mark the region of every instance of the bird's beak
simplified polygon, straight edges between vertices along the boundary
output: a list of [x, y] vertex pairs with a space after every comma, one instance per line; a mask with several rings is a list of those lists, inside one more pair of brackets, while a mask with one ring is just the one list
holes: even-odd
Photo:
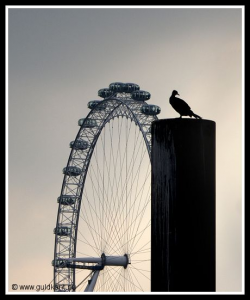
[[178, 92], [177, 95], [179, 95], [180, 96]]

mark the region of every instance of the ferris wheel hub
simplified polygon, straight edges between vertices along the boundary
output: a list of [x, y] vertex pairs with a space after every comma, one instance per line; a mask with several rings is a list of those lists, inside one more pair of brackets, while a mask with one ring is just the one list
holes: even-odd
[[102, 257], [84, 257], [72, 258], [64, 259], [65, 262], [71, 263], [76, 262], [86, 264], [95, 263], [103, 267], [108, 266], [121, 266], [125, 268], [126, 269], [128, 265], [129, 263], [130, 265], [128, 253], [122, 256], [106, 256], [104, 253], [100, 256]]

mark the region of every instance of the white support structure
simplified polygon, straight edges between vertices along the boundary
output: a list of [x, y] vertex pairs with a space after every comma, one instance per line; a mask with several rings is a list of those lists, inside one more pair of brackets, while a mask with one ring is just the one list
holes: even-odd
[[122, 266], [125, 268], [127, 267], [128, 263], [128, 257], [127, 255], [121, 256], [108, 256], [102, 255], [102, 257], [88, 257], [74, 258], [64, 259], [65, 261], [70, 262], [92, 263], [94, 263], [105, 266]]
[[91, 279], [92, 280], [89, 280], [88, 284], [84, 291], [85, 292], [93, 292], [94, 288], [98, 278], [99, 274], [100, 271], [98, 270], [96, 271], [95, 271]]
[[120, 256], [107, 256], [103, 253], [100, 257], [82, 257], [76, 258], [60, 259], [68, 263], [72, 263], [77, 262], [75, 263], [92, 264], [97, 264], [94, 266], [85, 266], [87, 270], [88, 269], [94, 270], [92, 277], [88, 282], [88, 284], [84, 291], [85, 292], [93, 292], [100, 272], [105, 266], [120, 266], [125, 268], [126, 270], [128, 263], [129, 265], [128, 255]]

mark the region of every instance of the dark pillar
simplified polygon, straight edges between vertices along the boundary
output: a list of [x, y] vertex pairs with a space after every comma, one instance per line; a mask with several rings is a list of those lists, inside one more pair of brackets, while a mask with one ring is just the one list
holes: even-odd
[[216, 275], [215, 252], [215, 128], [215, 122], [207, 120], [185, 119], [164, 119], [153, 122], [152, 127], [152, 212], [151, 265], [151, 291], [175, 291], [179, 292], [200, 291], [206, 292], [215, 290]]

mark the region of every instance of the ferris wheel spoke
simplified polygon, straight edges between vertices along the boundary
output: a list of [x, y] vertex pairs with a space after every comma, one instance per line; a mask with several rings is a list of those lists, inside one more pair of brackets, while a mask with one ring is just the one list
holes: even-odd
[[[86, 224], [90, 233], [91, 233], [92, 238], [95, 244], [95, 248], [100, 250], [98, 251], [100, 252], [101, 249], [100, 248], [96, 243], [96, 237], [98, 237], [103, 240], [104, 240], [105, 243], [105, 241], [101, 234], [92, 226], [91, 225], [88, 220], [87, 220], [82, 216], [79, 217], [86, 223]], [[113, 253], [117, 253], [114, 248], [110, 246], [112, 250], [113, 251], [115, 252]], [[100, 253], [97, 253], [98, 256]]]
[[131, 268], [128, 271], [128, 276], [127, 280], [130, 284], [131, 286], [131, 290], [135, 288], [135, 289], [139, 291], [144, 292], [144, 291], [137, 279], [133, 272]]
[[[136, 234], [141, 224], [142, 219], [147, 208], [148, 209], [149, 209], [150, 195], [150, 185], [146, 194], [144, 191], [144, 189], [146, 181], [145, 179], [144, 183], [139, 191], [135, 197], [136, 201], [140, 195], [140, 197], [139, 201], [137, 201], [137, 209], [134, 201], [130, 207], [134, 207], [133, 211], [132, 211], [129, 223], [130, 225], [128, 228], [128, 236], [131, 237]], [[142, 196], [145, 198], [143, 205], [141, 205]], [[135, 232], [135, 227], [137, 223], [137, 229]], [[146, 174], [146, 179], [150, 176]]]
[[[113, 199], [109, 197], [109, 193], [107, 193], [105, 194], [106, 198], [105, 201], [105, 205], [107, 208], [107, 210], [109, 213], [108, 219], [111, 219], [113, 223], [114, 221], [115, 223], [115, 219], [113, 217], [112, 211], [113, 213], [112, 207], [116, 207], [115, 206], [110, 204], [113, 204], [112, 200]], [[105, 150], [105, 146], [104, 148], [104, 152], [103, 150], [104, 155], [103, 160], [104, 166], [103, 164], [103, 169], [105, 168], [105, 164], [108, 169], [107, 157], [106, 159]], [[109, 189], [110, 183], [110, 179], [109, 172], [108, 172], [103, 171], [104, 174], [106, 174], [108, 173], [107, 180], [108, 178], [107, 186]]]
[[135, 254], [141, 253], [139, 252], [144, 252], [146, 250], [150, 251], [150, 248], [146, 248], [145, 250], [145, 247], [149, 245], [149, 247], [151, 242], [150, 241], [146, 243], [137, 250], [135, 252], [131, 252], [130, 255], [131, 259]]
[[[123, 213], [124, 209], [124, 207], [126, 204], [126, 202], [124, 202], [122, 207], [118, 206], [115, 217], [119, 217], [120, 219], [121, 215], [117, 216], [117, 215], [120, 210], [120, 214]], [[123, 202], [121, 201], [123, 196], [124, 196], [124, 189], [126, 188], [123, 188], [122, 191], [119, 201], [120, 205], [122, 205], [121, 203]], [[126, 182], [125, 181], [124, 186], [126, 186]], [[131, 205], [131, 208], [133, 208], [133, 205]], [[138, 168], [137, 172], [137, 174], [139, 170]], [[130, 194], [131, 190], [131, 188], [129, 192]], [[137, 199], [135, 199], [134, 204], [136, 200]]]
[[[101, 203], [106, 204], [104, 205], [110, 208], [111, 206], [111, 208], [114, 206], [110, 205], [113, 203], [110, 204], [108, 200], [109, 200], [109, 194], [105, 188], [100, 188], [100, 186], [98, 182], [98, 189], [100, 192], [101, 197], [102, 195], [103, 201], [99, 203]], [[101, 177], [100, 182], [103, 182], [103, 178], [105, 178], [101, 175], [101, 171], [99, 166], [97, 162], [98, 175], [97, 177], [96, 172], [95, 173], [94, 171], [95, 175], [96, 180], [95, 181], [99, 182], [98, 177], [100, 176]], [[108, 221], [110, 218], [110, 216], [107, 216]], [[107, 210], [109, 214], [110, 214], [110, 210]], [[108, 188], [110, 185], [111, 184], [107, 184]], [[94, 184], [94, 181], [92, 181], [92, 184]], [[106, 201], [105, 198], [103, 196], [106, 196]], [[109, 181], [110, 183], [110, 179], [109, 177]], [[102, 208], [103, 210], [103, 207]]]
[[139, 163], [139, 164], [136, 171], [134, 178], [134, 182], [135, 188], [134, 194], [135, 196], [133, 202], [129, 205], [134, 208], [131, 213], [131, 217], [132, 221], [134, 219], [134, 215], [136, 210], [136, 205], [133, 204], [137, 204], [136, 203], [135, 199], [137, 199], [139, 183], [139, 179], [140, 179], [139, 173], [143, 159], [145, 155], [145, 151], [141, 152], [141, 156], [139, 160], [138, 159]]
[[122, 286], [120, 282], [120, 275], [122, 271], [123, 268], [118, 268], [120, 269], [114, 268], [111, 268], [107, 269], [107, 278], [105, 282], [105, 283], [107, 286], [107, 290], [114, 291], [116, 289], [118, 290], [123, 287]]
[[[140, 209], [140, 212], [138, 208], [137, 213], [135, 217], [137, 220], [137, 222], [133, 222], [132, 226], [131, 227], [130, 235], [131, 237], [136, 236], [138, 232], [141, 227], [141, 223], [145, 214], [146, 209], [149, 209], [150, 199], [151, 201], [150, 192], [150, 187], [147, 194], [145, 197], [146, 201]], [[131, 245], [131, 249], [133, 249], [133, 242]], [[137, 224], [137, 228], [136, 226]]]
[[[106, 243], [107, 241], [105, 239], [105, 235], [98, 231], [95, 227], [90, 224], [91, 222], [83, 216], [83, 214], [82, 212], [81, 217], [88, 225], [89, 230], [91, 231], [93, 237], [93, 234], [97, 235], [102, 241]], [[112, 240], [112, 236], [111, 238], [110, 236], [112, 244], [115, 245], [116, 245], [115, 241]], [[107, 231], [103, 224], [100, 224], [104, 227], [102, 229], [104, 232]], [[110, 247], [116, 252], [115, 249], [117, 248], [109, 246]], [[85, 212], [88, 209], [84, 209]], [[102, 249], [100, 248], [99, 248], [100, 250]], [[97, 217], [98, 219], [98, 214]], [[87, 217], [87, 214], [86, 215]]]
[[[143, 263], [151, 261], [150, 259], [146, 259], [136, 260], [133, 259], [133, 265], [138, 264], [143, 264], [141, 263], [145, 264]], [[150, 255], [150, 250], [149, 253]]]
[[[131, 239], [133, 244], [132, 243], [131, 249], [131, 253], [134, 250], [138, 243], [140, 238], [142, 237], [145, 232], [151, 225], [151, 220], [150, 220], [147, 225], [146, 227], [145, 227], [139, 232], [135, 235], [133, 239]], [[135, 242], [136, 240], [136, 244]]]
[[[116, 199], [116, 197], [111, 197], [111, 202], [109, 197], [109, 199], [106, 200], [112, 204], [109, 204], [107, 203], [108, 210], [110, 212], [110, 216], [109, 216], [112, 221], [110, 223], [112, 227], [112, 229], [114, 228], [114, 231], [118, 237], [119, 235], [116, 227], [114, 227], [116, 221], [117, 214], [118, 210], [119, 212], [120, 204], [116, 207], [115, 205], [111, 205], [113, 204], [113, 199]], [[119, 180], [117, 185], [118, 187], [120, 186], [120, 182], [121, 176], [119, 173]], [[110, 207], [114, 207], [114, 210], [110, 209]], [[110, 186], [109, 182], [107, 185], [108, 186]], [[115, 214], [112, 212], [116, 211], [116, 213]], [[105, 157], [105, 161], [106, 163], [106, 159]], [[116, 178], [116, 177], [117, 176], [113, 177]], [[120, 201], [117, 202], [120, 203]], [[119, 143], [120, 145], [120, 140]], [[111, 229], [110, 231], [112, 231]], [[119, 155], [119, 152], [118, 153]]]
[[[83, 203], [83, 207], [81, 210], [81, 215], [83, 219], [85, 219], [86, 222], [90, 223], [90, 219], [88, 217], [87, 220], [84, 216], [84, 215], [88, 216], [89, 213], [91, 213], [92, 218], [91, 218], [93, 226], [97, 232], [101, 233], [102, 232], [101, 227], [103, 226], [102, 221], [99, 216], [100, 208], [98, 211], [96, 208], [96, 197], [98, 201], [99, 199], [100, 201], [99, 197], [100, 197], [96, 187], [92, 178], [92, 174], [90, 169], [89, 178], [91, 179], [92, 185], [92, 195], [91, 199], [93, 200], [94, 198], [94, 201], [93, 201], [90, 200], [86, 189], [84, 192], [84, 199], [86, 199], [87, 200]], [[101, 242], [100, 237], [98, 237], [99, 239], [99, 245], [101, 245], [102, 241]], [[93, 214], [94, 214], [95, 220], [94, 222], [93, 218]], [[94, 196], [97, 195], [97, 197]], [[93, 205], [92, 202], [94, 202]]]
[[[90, 241], [86, 239], [84, 235], [82, 234], [80, 230], [79, 229], [78, 234], [80, 234], [82, 239], [83, 238], [85, 240], [80, 239], [78, 235], [78, 241], [90, 247], [91, 247], [91, 249], [95, 250], [96, 255], [99, 255], [100, 250], [99, 246], [98, 248], [94, 245], [90, 243]], [[88, 254], [78, 251], [76, 251], [76, 252], [85, 256], [87, 256], [92, 257], [93, 255]]]
[[[124, 231], [123, 235], [125, 235], [126, 233], [129, 238], [129, 236], [133, 236], [131, 234], [127, 234], [128, 233], [133, 224], [137, 222], [138, 220], [137, 220], [140, 215], [142, 215], [141, 218], [142, 220], [143, 214], [143, 213], [145, 209], [149, 203], [149, 200], [145, 205], [140, 212], [137, 212], [137, 214], [133, 220], [129, 224], [131, 225], [127, 227], [129, 228], [124, 229]], [[125, 219], [130, 213], [130, 212], [133, 208], [136, 202], [137, 197], [136, 197], [134, 202], [133, 205], [130, 206], [130, 210], [126, 212], [126, 214]], [[124, 224], [124, 220], [123, 223], [122, 222], [121, 226]], [[140, 221], [139, 220], [139, 225], [140, 225]], [[149, 199], [150, 201], [150, 198]]]
[[[103, 231], [108, 231], [105, 224], [103, 224], [98, 215], [98, 212], [95, 212], [96, 217], [99, 219], [102, 229], [100, 232]], [[104, 219], [109, 219], [109, 215], [108, 217], [106, 210], [105, 209], [105, 205], [102, 204], [102, 208], [101, 210], [105, 216], [106, 218]], [[89, 205], [90, 205], [90, 209], [88, 210], [92, 211], [93, 209], [93, 208], [90, 203], [90, 201], [88, 201]], [[95, 185], [93, 179], [92, 182], [92, 187], [96, 186]], [[85, 207], [84, 211], [88, 211], [87, 207], [86, 209]], [[88, 199], [87, 195], [84, 196]], [[89, 222], [89, 220], [86, 220], [86, 222]], [[101, 237], [101, 234], [98, 235]], [[92, 178], [91, 174], [90, 177], [91, 178]], [[102, 203], [102, 201], [99, 202]], [[111, 239], [113, 238], [111, 237], [110, 237]], [[96, 228], [95, 230], [97, 231]], [[114, 242], [113, 239], [112, 241]]]
[[88, 221], [81, 216], [80, 217], [86, 224], [88, 228], [88, 231], [91, 235], [92, 241], [93, 241], [95, 246], [92, 248], [90, 248], [94, 251], [95, 251], [96, 254], [99, 255], [98, 251], [94, 250], [97, 249], [99, 249], [99, 247], [96, 241], [96, 240], [99, 236], [99, 233], [90, 225]]
[[145, 275], [145, 273], [150, 273], [150, 270], [145, 270], [137, 268], [133, 266], [131, 266], [131, 269], [138, 272], [139, 273], [147, 279], [150, 280], [150, 277]]
[[[151, 226], [151, 219], [144, 228], [135, 235], [129, 239], [127, 240], [125, 244], [130, 243], [128, 242], [134, 241], [137, 237], [137, 240], [139, 236], [140, 238], [146, 230]], [[131, 254], [133, 250], [134, 249], [130, 250], [131, 252]]]

